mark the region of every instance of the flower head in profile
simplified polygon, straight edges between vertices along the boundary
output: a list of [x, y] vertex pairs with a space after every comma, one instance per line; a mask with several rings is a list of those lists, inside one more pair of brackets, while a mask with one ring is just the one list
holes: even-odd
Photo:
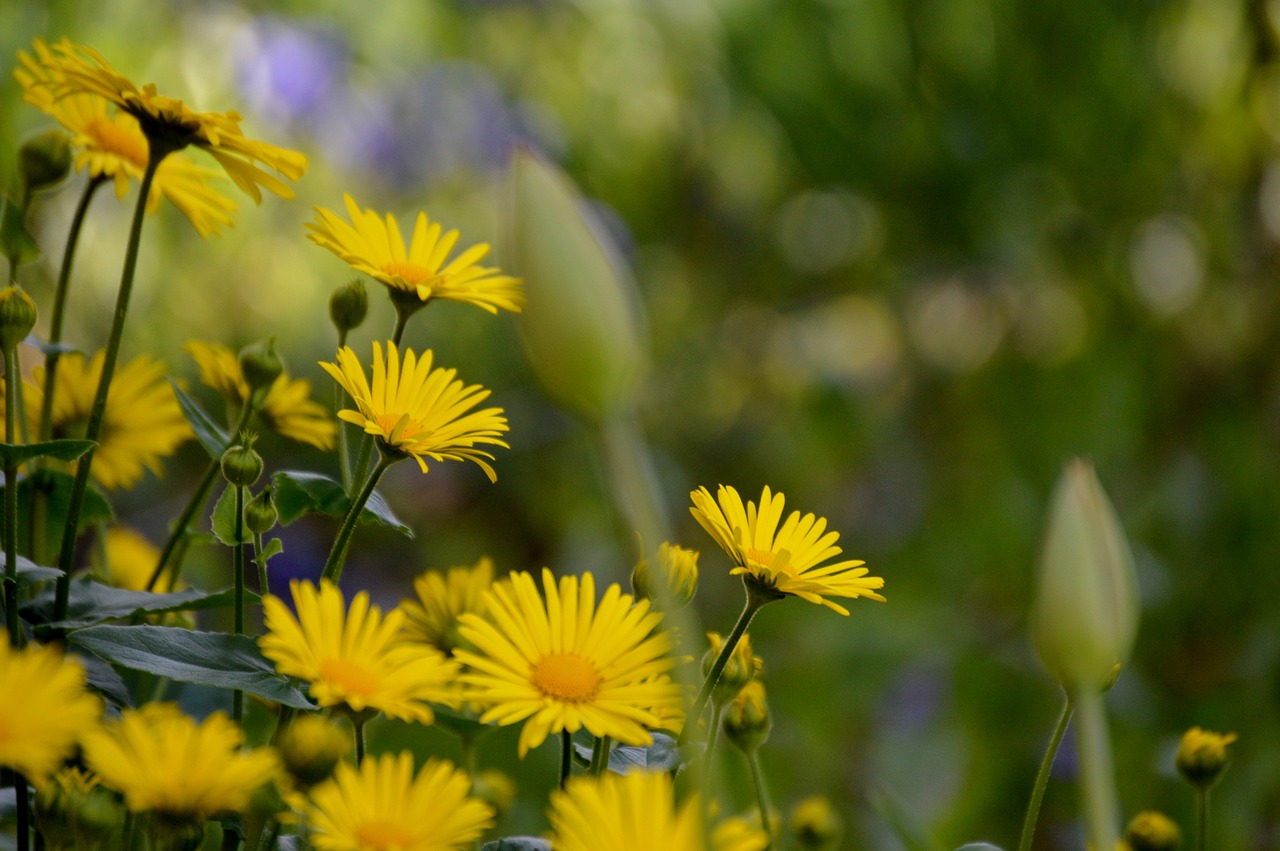
[[453, 566], [444, 573], [433, 570], [421, 574], [413, 583], [418, 599], [403, 601], [400, 607], [405, 615], [403, 634], [406, 639], [426, 643], [450, 655], [461, 641], [458, 629], [460, 616], [465, 613], [485, 614], [485, 594], [494, 581], [494, 568], [491, 558], [482, 557], [474, 566]]
[[656, 630], [662, 615], [611, 584], [597, 606], [593, 575], [562, 577], [558, 583], [549, 569], [543, 569], [544, 601], [530, 573], [511, 573], [509, 582], [496, 583], [486, 595], [487, 618], [474, 614], [461, 615], [460, 633], [476, 650], [456, 649], [455, 656], [472, 670], [462, 680], [472, 686], [471, 699], [487, 707], [481, 722], [505, 725], [525, 721], [518, 744], [521, 757], [555, 731], [575, 732], [584, 727], [595, 736], [609, 736], [622, 744], [651, 745], [650, 729], [661, 723], [654, 709], [669, 700], [676, 687], [662, 676], [673, 668], [668, 636]]
[[267, 633], [258, 640], [264, 656], [273, 661], [280, 673], [309, 681], [311, 695], [322, 707], [341, 705], [357, 713], [367, 710], [380, 711], [390, 717], [430, 724], [434, 717], [428, 702], [454, 704], [457, 695], [454, 683], [460, 666], [433, 648], [398, 640], [404, 616], [397, 608], [384, 617], [379, 607], [370, 605], [368, 592], [357, 593], [348, 611], [341, 592], [331, 581], [322, 580], [320, 587], [295, 580], [290, 585], [297, 616], [276, 596], [263, 598]]
[[667, 773], [634, 771], [624, 775], [608, 773], [599, 778], [579, 777], [570, 780], [563, 791], [552, 791], [549, 816], [554, 834], [553, 847], [560, 851], [759, 851], [770, 843], [766, 834], [739, 819], [727, 819], [712, 829], [710, 847], [706, 844], [702, 808], [697, 795], [676, 806], [672, 781]]
[[427, 470], [426, 459], [473, 461], [495, 482], [496, 474], [488, 462], [493, 456], [477, 446], [484, 445], [508, 446], [499, 436], [509, 429], [501, 408], [470, 410], [489, 396], [489, 391], [477, 385], [467, 386], [457, 379], [455, 369], [433, 368], [433, 355], [429, 349], [420, 358], [407, 349], [402, 360], [394, 342], [388, 342], [386, 359], [378, 342], [373, 343], [372, 384], [350, 346], [339, 350], [336, 364], [321, 362], [322, 366], [356, 402], [357, 410], [340, 410], [337, 417], [358, 426], [378, 439], [382, 450], [415, 458], [424, 474]]
[[[338, 426], [325, 407], [311, 398], [311, 386], [309, 381], [282, 373], [271, 384], [256, 414], [271, 429], [282, 436], [326, 450], [333, 448]], [[201, 382], [222, 394], [233, 407], [243, 406], [249, 397], [250, 388], [235, 352], [222, 344], [192, 340], [183, 347], [198, 364]]]
[[1238, 740], [1237, 733], [1222, 734], [1194, 726], [1186, 731], [1180, 741], [1175, 760], [1176, 768], [1191, 784], [1206, 790], [1219, 780], [1229, 763], [1230, 758], [1226, 748]]
[[715, 500], [704, 486], [691, 493], [693, 516], [735, 563], [732, 574], [748, 576], [760, 585], [777, 593], [796, 596], [809, 602], [825, 606], [843, 615], [850, 613], [826, 597], [867, 598], [884, 602], [884, 598], [876, 591], [884, 586], [884, 579], [868, 575], [863, 561], [853, 559], [823, 564], [843, 551], [835, 545], [840, 534], [826, 529], [826, 519], [794, 511], [782, 522], [785, 495], [764, 488], [758, 510], [754, 501], [744, 504], [736, 489], [721, 485]]
[[388, 754], [366, 758], [359, 767], [340, 763], [333, 777], [313, 790], [306, 820], [312, 831], [311, 842], [318, 851], [450, 851], [469, 848], [493, 822], [493, 808], [469, 794], [472, 783], [466, 774], [446, 761], [428, 760], [415, 776], [412, 755], [406, 751], [398, 755]]
[[[65, 39], [51, 48], [39, 50], [33, 64], [23, 64], [36, 80], [33, 86], [47, 89], [55, 101], [78, 95], [91, 95], [105, 99], [135, 119], [153, 154], [157, 148], [168, 153], [190, 146], [202, 148], [214, 158], [237, 185], [257, 202], [261, 201], [261, 186], [284, 198], [293, 197], [293, 191], [277, 174], [289, 180], [298, 180], [306, 170], [307, 158], [300, 153], [246, 137], [240, 127], [241, 116], [232, 110], [224, 113], [195, 111], [181, 100], [160, 94], [154, 84], [139, 86], [120, 73], [95, 49]], [[260, 167], [259, 163], [273, 170], [274, 175]]]
[[0, 636], [0, 694], [5, 696], [0, 702], [0, 766], [13, 770], [39, 785], [70, 755], [80, 737], [97, 724], [102, 712], [101, 702], [86, 691], [84, 669], [76, 659], [66, 657], [55, 648], [32, 644], [20, 649], [11, 648], [6, 637]]
[[198, 724], [172, 703], [149, 703], [137, 710], [125, 709], [121, 716], [84, 735], [83, 745], [86, 764], [106, 785], [123, 793], [127, 807], [134, 812], [155, 812], [177, 820], [202, 821], [216, 814], [243, 809], [255, 791], [278, 776], [279, 765], [270, 749], [243, 751], [243, 737], [238, 726], [220, 712], [215, 712]]
[[384, 218], [371, 209], [362, 210], [349, 194], [343, 196], [350, 223], [328, 209], [316, 208], [317, 221], [308, 224], [310, 240], [332, 252], [355, 269], [387, 285], [397, 302], [420, 306], [433, 298], [467, 302], [495, 314], [499, 309], [520, 312], [524, 299], [519, 279], [503, 274], [497, 269], [477, 265], [491, 250], [487, 243], [474, 244], [449, 261], [449, 256], [460, 238], [457, 229], [443, 233], [439, 222], [431, 222], [425, 212], [418, 212], [411, 241], [407, 247], [395, 218], [388, 213]]

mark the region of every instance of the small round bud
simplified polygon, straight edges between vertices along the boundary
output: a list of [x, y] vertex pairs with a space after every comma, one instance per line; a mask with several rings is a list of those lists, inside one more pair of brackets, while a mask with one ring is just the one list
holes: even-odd
[[353, 742], [349, 731], [318, 714], [309, 714], [295, 718], [280, 738], [277, 746], [286, 770], [300, 787], [309, 788], [329, 778], [345, 755], [351, 751]]
[[335, 290], [330, 298], [329, 309], [331, 320], [341, 335], [358, 327], [363, 323], [368, 311], [368, 296], [363, 282], [357, 278]]
[[[698, 580], [698, 552], [664, 542], [659, 548], [655, 561], [655, 566], [651, 567], [648, 559], [643, 559], [635, 567], [630, 578], [635, 599], [653, 599], [677, 608], [687, 605], [695, 596]], [[663, 582], [666, 588], [656, 588], [654, 582]]]
[[125, 809], [119, 797], [99, 784], [96, 778], [75, 768], [64, 768], [43, 785], [36, 794], [34, 811], [36, 823], [50, 851], [110, 848], [117, 847], [125, 819]]
[[1221, 734], [1193, 727], [1182, 736], [1175, 760], [1177, 769], [1191, 784], [1202, 790], [1206, 790], [1218, 781], [1229, 763], [1229, 756], [1226, 751], [1226, 747], [1236, 741], [1238, 737], [1235, 733]]
[[518, 792], [515, 782], [506, 774], [497, 770], [489, 769], [478, 772], [473, 778], [472, 795], [491, 806], [495, 812], [495, 819], [501, 818], [509, 810]]
[[737, 747], [747, 753], [751, 753], [767, 740], [772, 724], [763, 684], [758, 680], [754, 680], [743, 687], [726, 709], [723, 722], [725, 735]]
[[9, 286], [0, 291], [0, 346], [6, 351], [14, 347], [29, 335], [36, 322], [37, 311], [33, 301], [21, 287]]
[[799, 847], [816, 851], [830, 851], [839, 847], [843, 831], [843, 820], [827, 798], [820, 795], [814, 795], [803, 799], [795, 804], [791, 812], [789, 821], [791, 830]]
[[[712, 699], [718, 706], [734, 698], [763, 668], [763, 660], [753, 654], [749, 633], [744, 633], [738, 641], [725, 665], [712, 693]], [[703, 676], [708, 675], [715, 661], [723, 650], [724, 640], [717, 632], [708, 632], [707, 636], [710, 648], [703, 658], [701, 664]]]
[[1180, 846], [1182, 837], [1178, 825], [1162, 813], [1155, 811], [1144, 811], [1135, 816], [1129, 823], [1125, 831], [1124, 839], [1134, 851], [1175, 851]]
[[252, 447], [255, 437], [243, 432], [241, 438], [242, 444], [230, 447], [224, 453], [221, 459], [221, 468], [224, 478], [233, 486], [248, 487], [254, 484], [262, 474], [264, 465], [261, 457]]
[[275, 339], [271, 338], [251, 344], [242, 349], [237, 357], [244, 378], [250, 389], [251, 396], [256, 390], [269, 389], [284, 370], [284, 364], [275, 350]]
[[71, 140], [67, 133], [58, 129], [50, 129], [27, 138], [21, 145], [18, 154], [18, 168], [26, 193], [32, 193], [53, 187], [62, 181], [69, 174], [72, 164]]
[[251, 533], [258, 535], [264, 534], [274, 528], [278, 520], [278, 513], [274, 501], [274, 486], [270, 484], [248, 502], [245, 507], [245, 524]]

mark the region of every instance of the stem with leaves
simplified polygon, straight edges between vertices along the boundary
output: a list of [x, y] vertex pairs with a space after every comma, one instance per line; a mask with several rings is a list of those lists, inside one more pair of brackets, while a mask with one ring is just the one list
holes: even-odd
[[379, 462], [367, 479], [359, 494], [353, 499], [343, 520], [323, 570], [321, 579], [329, 579], [336, 584], [340, 579], [352, 535], [366, 503], [371, 496], [386, 469], [400, 458], [390, 454], [382, 453]]

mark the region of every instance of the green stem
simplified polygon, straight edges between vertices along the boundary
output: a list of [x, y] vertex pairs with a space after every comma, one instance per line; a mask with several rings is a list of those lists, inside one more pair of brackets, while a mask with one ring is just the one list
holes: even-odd
[[269, 851], [276, 847], [278, 838], [281, 831], [281, 825], [278, 819], [273, 817], [270, 821], [270, 830], [263, 829], [258, 845], [258, 851]]
[[382, 454], [378, 464], [371, 473], [360, 492], [352, 502], [340, 528], [323, 570], [321, 579], [330, 579], [336, 584], [340, 578], [352, 534], [365, 505], [372, 494], [379, 480], [388, 467], [398, 459]]
[[561, 730], [561, 736], [562, 750], [560, 763], [558, 788], [563, 790], [571, 774], [573, 749], [572, 736], [567, 730]]
[[608, 736], [601, 736], [596, 738], [593, 747], [591, 762], [588, 769], [590, 775], [598, 777], [603, 775], [607, 770], [612, 743], [612, 739]]
[[[337, 433], [338, 452], [343, 489], [350, 496], [353, 480], [353, 472], [351, 464], [348, 429], [349, 424], [339, 419]], [[334, 394], [334, 411], [342, 409], [343, 395], [343, 389], [335, 379], [333, 388]], [[341, 351], [346, 346], [347, 330], [339, 330], [337, 350]]]
[[[84, 438], [96, 442], [101, 434], [107, 398], [119, 353], [134, 280], [145, 212], [156, 170], [165, 156], [173, 150], [172, 146], [165, 146], [153, 139], [150, 143], [150, 154], [139, 188], [139, 194], [130, 229], [121, 279], [100, 377]], [[64, 571], [57, 581], [54, 620], [65, 618], [80, 518], [95, 448], [91, 448], [79, 461], [68, 504], [68, 509], [59, 551], [59, 567]]]
[[1207, 851], [1208, 845], [1207, 841], [1209, 818], [1209, 789], [1197, 786], [1198, 812], [1197, 851]]
[[28, 851], [30, 844], [30, 809], [29, 792], [26, 777], [18, 772], [15, 776], [15, 786], [17, 813], [17, 851]]
[[1113, 849], [1119, 839], [1118, 830], [1119, 819], [1105, 709], [1102, 695], [1093, 692], [1076, 694], [1072, 700], [1076, 707], [1078, 748], [1080, 765], [1080, 777], [1083, 788], [1085, 817], [1089, 841], [1094, 849]]
[[[238, 636], [244, 634], [244, 603], [245, 561], [243, 539], [245, 487], [237, 485], [235, 489], [235, 533], [233, 551], [234, 583], [234, 634]], [[233, 720], [238, 725], [242, 725], [243, 715], [244, 693], [238, 689], [233, 692]]]
[[459, 736], [461, 751], [461, 762], [464, 769], [469, 777], [474, 779], [476, 773], [477, 763], [477, 739], [475, 735], [467, 733]]
[[[367, 433], [363, 433], [355, 470], [353, 476], [353, 483], [363, 481], [371, 461], [374, 442], [373, 436]], [[414, 311], [407, 309], [402, 309], [399, 302], [392, 300], [396, 307], [396, 321], [393, 331], [391, 342], [399, 349], [408, 320]]]
[[357, 766], [361, 766], [364, 760], [366, 751], [365, 730], [366, 720], [353, 717], [352, 720], [354, 730], [355, 748], [355, 754]]
[[751, 770], [753, 785], [755, 790], [761, 825], [772, 844], [773, 831], [768, 802], [757, 748], [751, 748], [747, 755]]
[[263, 547], [263, 537], [261, 533], [254, 533], [253, 538], [253, 545], [254, 561], [258, 569], [259, 591], [260, 598], [264, 599], [270, 592], [266, 560], [262, 557]]
[[703, 775], [702, 780], [705, 800], [710, 786], [710, 779], [713, 774], [713, 755], [717, 745], [722, 725], [723, 716], [726, 706], [712, 700], [712, 724], [708, 736], [708, 743], [703, 758]]
[[[17, 537], [18, 533], [18, 497], [17, 464], [9, 461], [4, 464], [5, 481], [4, 504], [4, 549], [6, 561], [5, 588], [5, 613], [10, 647], [16, 648], [23, 644], [18, 611]], [[16, 369], [16, 346], [8, 346], [3, 353], [5, 376], [5, 436], [7, 441], [17, 444], [15, 430], [16, 409], [15, 400], [20, 380]]]
[[1050, 773], [1055, 758], [1070, 721], [1072, 713], [1072, 705], [1069, 697], [1064, 694], [1064, 703], [1050, 740], [1039, 767], [1025, 815], [1018, 851], [1030, 851], [1033, 837]]

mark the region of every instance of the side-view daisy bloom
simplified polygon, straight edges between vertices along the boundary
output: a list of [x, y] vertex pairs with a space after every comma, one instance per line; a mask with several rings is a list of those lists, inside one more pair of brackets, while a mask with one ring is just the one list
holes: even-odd
[[482, 616], [485, 612], [485, 594], [494, 581], [494, 568], [491, 558], [483, 557], [475, 565], [451, 567], [446, 573], [429, 569], [414, 580], [417, 599], [403, 601], [400, 607], [405, 613], [404, 637], [409, 640], [423, 642], [450, 654], [460, 641], [458, 630], [460, 616], [468, 611]]
[[0, 766], [14, 770], [38, 785], [70, 755], [81, 736], [96, 725], [102, 714], [102, 703], [85, 689], [85, 672], [79, 662], [54, 648], [32, 644], [20, 649], [11, 648], [6, 637], [0, 635], [0, 703]]
[[496, 583], [486, 595], [487, 617], [467, 613], [460, 617], [460, 635], [477, 650], [455, 649], [455, 657], [471, 669], [462, 679], [472, 687], [471, 700], [488, 707], [480, 721], [505, 725], [525, 721], [519, 740], [520, 757], [543, 742], [549, 734], [562, 731], [574, 732], [583, 727], [596, 736], [609, 736], [622, 744], [647, 745], [653, 741], [649, 729], [660, 725], [654, 709], [667, 703], [676, 686], [662, 676], [674, 667], [668, 636], [656, 628], [663, 617], [645, 601], [636, 602], [613, 583], [597, 605], [593, 574], [555, 578], [549, 569], [543, 569], [544, 601], [530, 573], [511, 573], [509, 583]]
[[823, 562], [843, 552], [836, 544], [840, 534], [826, 529], [827, 519], [793, 511], [779, 527], [784, 507], [784, 495], [764, 487], [759, 507], [752, 501], [745, 505], [735, 488], [720, 485], [715, 500], [704, 486], [691, 493], [693, 516], [736, 564], [730, 574], [749, 576], [765, 588], [822, 605], [847, 616], [849, 610], [825, 598], [829, 596], [851, 598], [864, 597], [882, 602], [886, 599], [876, 591], [884, 586], [883, 578], [869, 576], [862, 560], [845, 560], [827, 564]]
[[433, 648], [399, 641], [404, 614], [395, 608], [384, 616], [378, 607], [370, 605], [368, 592], [359, 592], [353, 599], [348, 611], [338, 586], [324, 579], [319, 586], [294, 580], [290, 584], [297, 617], [281, 599], [268, 595], [263, 601], [267, 633], [258, 640], [264, 656], [273, 661], [280, 673], [309, 681], [311, 697], [322, 706], [344, 706], [355, 712], [380, 711], [390, 717], [430, 724], [434, 717], [429, 702], [454, 705], [457, 693], [454, 683], [460, 666]]
[[471, 847], [493, 821], [493, 808], [469, 794], [472, 783], [466, 774], [446, 761], [428, 760], [415, 775], [412, 756], [407, 750], [398, 755], [388, 754], [366, 758], [359, 767], [340, 763], [331, 779], [313, 789], [307, 815], [311, 842], [318, 851], [452, 851]]
[[385, 360], [379, 342], [373, 342], [372, 384], [352, 349], [344, 346], [337, 354], [337, 365], [321, 361], [321, 365], [355, 401], [358, 410], [340, 410], [337, 417], [358, 426], [378, 439], [383, 450], [415, 458], [424, 474], [427, 470], [426, 457], [438, 461], [451, 460], [474, 461], [493, 482], [497, 476], [489, 462], [494, 456], [477, 445], [509, 446], [499, 436], [509, 429], [501, 408], [472, 409], [491, 394], [479, 385], [465, 386], [454, 369], [433, 368], [433, 355], [429, 349], [419, 357], [407, 349], [402, 360], [394, 342], [388, 342]]
[[520, 280], [492, 268], [477, 265], [488, 253], [491, 247], [486, 243], [472, 245], [452, 260], [447, 259], [460, 238], [457, 229], [443, 233], [439, 222], [431, 222], [425, 212], [418, 212], [410, 243], [407, 247], [395, 218], [390, 213], [383, 218], [371, 209], [362, 209], [348, 193], [344, 200], [350, 223], [329, 210], [317, 207], [317, 222], [307, 223], [309, 240], [329, 250], [356, 270], [378, 280], [390, 289], [393, 296], [425, 304], [429, 299], [438, 298], [470, 303], [496, 314], [499, 309], [520, 313], [524, 298]]

